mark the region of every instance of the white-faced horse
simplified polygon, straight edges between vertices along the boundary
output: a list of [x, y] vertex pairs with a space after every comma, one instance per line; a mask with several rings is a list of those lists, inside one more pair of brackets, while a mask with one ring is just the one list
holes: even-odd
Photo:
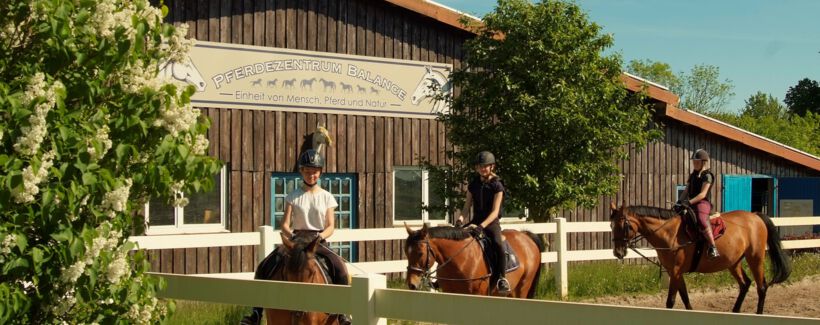
[[[426, 72], [412, 94], [411, 99], [412, 104], [419, 105], [423, 99], [436, 96], [436, 91], [439, 93], [449, 97], [452, 91], [452, 84], [448, 78], [441, 72], [433, 70], [430, 66], [425, 66]], [[443, 100], [436, 101], [431, 112], [436, 113], [445, 113], [449, 108], [447, 102]]]
[[168, 79], [172, 78], [192, 85], [196, 88], [197, 92], [201, 92], [205, 90], [206, 84], [202, 76], [193, 63], [190, 57], [186, 57], [186, 60], [180, 62], [168, 61], [159, 65], [159, 76]]

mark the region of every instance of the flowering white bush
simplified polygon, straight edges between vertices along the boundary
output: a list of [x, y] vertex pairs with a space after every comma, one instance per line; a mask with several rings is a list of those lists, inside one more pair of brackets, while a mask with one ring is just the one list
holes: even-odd
[[189, 104], [194, 87], [180, 87], [157, 75], [160, 63], [185, 60], [194, 40], [186, 39], [187, 25], [179, 28], [162, 23], [163, 9], [151, 7], [146, 0], [9, 0], [0, 2], [0, 324], [100, 324], [123, 323], [145, 324], [161, 322], [169, 309], [168, 303], [154, 296], [161, 285], [157, 279], [144, 275], [149, 268], [143, 253], [131, 251], [132, 246], [126, 242], [128, 235], [141, 233], [144, 220], [136, 211], [150, 197], [164, 198], [168, 203], [185, 204], [184, 199], [172, 194], [181, 191], [189, 193], [212, 187], [212, 175], [220, 169], [217, 161], [204, 155], [209, 145], [206, 135], [209, 122]]

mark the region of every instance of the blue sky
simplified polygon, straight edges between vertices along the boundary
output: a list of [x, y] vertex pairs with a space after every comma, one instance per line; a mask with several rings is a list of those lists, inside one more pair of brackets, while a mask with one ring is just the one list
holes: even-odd
[[[621, 53], [625, 63], [633, 59], [648, 59], [669, 63], [674, 72], [689, 71], [695, 64], [709, 64], [720, 68], [721, 80], [729, 79], [734, 86], [735, 95], [725, 109], [733, 111], [741, 109], [749, 96], [759, 91], [770, 94], [782, 101], [788, 88], [804, 78], [820, 81], [820, 0], [723, 0], [719, 1], [693, 0], [577, 0], [578, 4], [587, 12], [591, 20], [602, 26], [604, 32], [613, 34], [615, 39], [613, 50]], [[494, 8], [496, 0], [435, 0], [444, 5], [480, 17]]]

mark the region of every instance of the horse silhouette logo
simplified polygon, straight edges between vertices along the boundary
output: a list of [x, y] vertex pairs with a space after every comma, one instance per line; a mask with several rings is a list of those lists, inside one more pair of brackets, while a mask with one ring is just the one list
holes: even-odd
[[353, 88], [351, 84], [347, 84], [343, 82], [340, 82], [340, 84], [342, 87], [342, 91], [347, 93], [351, 93], [353, 92]]
[[306, 79], [301, 81], [300, 86], [302, 89], [306, 89], [313, 90], [312, 86], [313, 84], [317, 79], [316, 78], [312, 78], [310, 79]]
[[366, 94], [367, 89], [364, 87], [357, 85], [357, 89], [358, 93], [362, 94]]
[[294, 79], [287, 80], [283, 80], [283, 88], [288, 89], [292, 89], [294, 86], [297, 79], [293, 78]]
[[268, 80], [267, 82], [267, 86], [270, 87], [276, 87], [277, 83], [277, 80], [279, 79], [274, 79], [272, 80]]
[[159, 67], [158, 76], [167, 79], [174, 79], [194, 86], [198, 92], [203, 92], [206, 88], [206, 84], [203, 77], [194, 64], [189, 56], [186, 56], [185, 60], [177, 62], [170, 60], [160, 64]]
[[261, 86], [262, 80], [261, 78], [254, 80], [251, 82], [251, 86]]
[[336, 87], [336, 83], [332, 81], [323, 79], [319, 79], [323, 86], [323, 90], [326, 92], [329, 91], [335, 91]]

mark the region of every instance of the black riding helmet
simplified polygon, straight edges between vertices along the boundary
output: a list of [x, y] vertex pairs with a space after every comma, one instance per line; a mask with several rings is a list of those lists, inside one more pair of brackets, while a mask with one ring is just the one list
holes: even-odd
[[324, 160], [322, 156], [316, 150], [312, 149], [308, 149], [301, 154], [299, 158], [298, 163], [299, 167], [305, 167], [324, 168]]
[[477, 155], [475, 159], [475, 164], [478, 165], [484, 165], [495, 164], [496, 162], [494, 155], [491, 152], [487, 151], [482, 151], [477, 154]]
[[709, 155], [707, 151], [703, 149], [697, 149], [693, 154], [691, 158], [691, 160], [695, 160], [708, 161], [709, 159]]

